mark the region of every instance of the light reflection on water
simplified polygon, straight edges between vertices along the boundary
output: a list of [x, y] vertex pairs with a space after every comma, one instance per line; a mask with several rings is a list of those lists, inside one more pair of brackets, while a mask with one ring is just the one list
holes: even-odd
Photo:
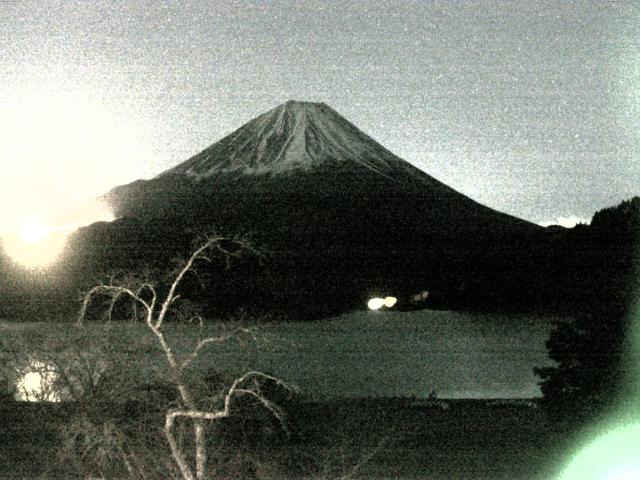
[[[541, 393], [532, 367], [551, 365], [545, 345], [550, 327], [550, 318], [522, 315], [503, 315], [437, 311], [400, 312], [386, 311], [372, 312], [360, 311], [316, 322], [275, 322], [257, 327], [258, 343], [251, 346], [242, 346], [232, 341], [203, 351], [194, 369], [236, 372], [244, 367], [267, 371], [296, 385], [311, 398], [376, 397], [408, 397], [425, 398], [435, 389], [441, 398], [480, 398], [537, 397]], [[62, 380], [77, 379], [78, 387], [57, 396], [82, 395], [83, 387], [100, 384], [106, 365], [100, 365], [100, 356], [109, 352], [109, 361], [126, 368], [119, 372], [133, 384], [144, 382], [160, 383], [166, 378], [165, 361], [143, 326], [117, 325], [113, 348], [104, 353], [81, 352], [86, 359], [77, 362], [71, 357], [58, 359], [65, 369]], [[185, 353], [199, 333], [190, 326], [172, 326], [170, 336], [178, 351]], [[52, 334], [66, 343], [69, 333], [65, 324], [51, 326]], [[202, 335], [219, 335], [217, 326], [206, 326]], [[21, 325], [23, 330], [40, 326]], [[44, 378], [56, 382], [55, 374]], [[34, 353], [32, 359], [46, 360]], [[33, 383], [40, 384], [40, 378], [34, 377]]]
[[25, 367], [18, 372], [18, 379], [16, 387], [16, 399], [21, 401], [38, 402], [60, 402], [62, 399], [57, 383], [58, 377], [58, 373], [53, 365], [37, 360], [32, 360], [30, 364]]

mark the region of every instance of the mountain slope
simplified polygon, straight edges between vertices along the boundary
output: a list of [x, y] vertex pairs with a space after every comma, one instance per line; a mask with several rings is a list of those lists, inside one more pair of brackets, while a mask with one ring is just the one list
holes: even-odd
[[197, 178], [209, 177], [221, 173], [262, 174], [276, 175], [295, 170], [311, 170], [315, 167], [330, 163], [335, 167], [345, 163], [356, 164], [393, 181], [397, 175], [408, 176], [427, 183], [440, 184], [433, 179], [393, 154], [362, 132], [332, 109], [323, 103], [296, 102], [289, 101], [258, 117], [185, 162], [165, 172], [161, 176], [181, 173]]
[[[105, 196], [118, 215], [138, 215], [145, 217], [167, 214], [168, 203], [176, 204], [182, 193], [188, 192], [203, 199], [212, 193], [229, 195], [239, 199], [247, 192], [251, 198], [257, 195], [282, 196], [293, 194], [326, 196], [332, 199], [335, 195], [369, 197], [378, 193], [394, 198], [400, 196], [414, 196], [417, 201], [428, 204], [433, 211], [463, 207], [457, 213], [465, 217], [471, 212], [471, 217], [499, 217], [512, 227], [535, 228], [532, 224], [494, 211], [471, 200], [398, 157], [376, 142], [325, 104], [289, 101], [256, 118], [196, 155], [148, 181], [140, 180], [112, 190]], [[198, 203], [198, 198], [190, 198], [188, 204]]]
[[529, 223], [485, 207], [454, 190], [391, 153], [324, 104], [287, 102], [255, 119], [193, 157], [150, 180], [142, 180], [114, 189], [106, 195], [120, 221], [83, 236], [91, 239], [94, 263], [132, 267], [150, 263], [160, 264], [177, 251], [184, 251], [189, 245], [187, 232], [213, 226], [227, 232], [250, 233], [255, 242], [269, 252], [264, 265], [229, 280], [225, 296], [232, 305], [261, 304], [273, 309], [275, 304], [288, 311], [310, 308], [308, 298], [317, 298], [315, 307], [333, 314], [363, 303], [368, 295], [384, 292], [405, 296], [416, 290], [431, 289], [459, 303], [480, 301], [485, 304], [517, 301], [517, 292], [502, 300], [506, 273], [515, 279], [525, 271], [530, 244], [542, 229]]

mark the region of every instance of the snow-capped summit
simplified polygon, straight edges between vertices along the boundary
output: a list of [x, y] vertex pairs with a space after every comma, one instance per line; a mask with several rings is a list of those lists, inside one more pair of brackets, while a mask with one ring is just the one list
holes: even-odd
[[308, 102], [289, 101], [259, 116], [188, 160], [165, 172], [160, 176], [179, 173], [201, 179], [221, 173], [260, 174], [276, 175], [297, 170], [309, 170], [329, 164], [338, 167], [346, 163], [359, 166], [391, 179], [395, 177], [408, 175], [417, 179], [435, 181], [424, 173], [398, 157], [368, 136], [326, 104]]
[[133, 216], [141, 218], [198, 217], [223, 214], [219, 207], [212, 211], [212, 205], [226, 205], [225, 212], [238, 212], [240, 207], [228, 210], [229, 205], [241, 205], [249, 217], [264, 209], [267, 204], [281, 203], [279, 221], [283, 221], [282, 212], [287, 209], [300, 210], [303, 201], [327, 207], [326, 202], [346, 202], [355, 211], [347, 214], [365, 218], [365, 214], [389, 216], [389, 222], [402, 217], [407, 224], [425, 223], [425, 228], [436, 231], [442, 223], [443, 228], [495, 230], [518, 228], [528, 223], [491, 210], [468, 198], [392, 153], [324, 103], [288, 101], [252, 120], [191, 158], [149, 180], [142, 180], [115, 188], [104, 197], [118, 216]]

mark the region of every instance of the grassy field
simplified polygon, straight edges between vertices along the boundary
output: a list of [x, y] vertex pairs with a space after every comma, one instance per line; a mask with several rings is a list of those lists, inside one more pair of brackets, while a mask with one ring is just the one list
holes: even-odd
[[[486, 401], [450, 401], [448, 410], [443, 410], [420, 401], [405, 399], [353, 399], [322, 402], [303, 402], [292, 407], [289, 413], [292, 434], [288, 437], [277, 435], [272, 438], [252, 434], [250, 439], [229, 441], [229, 434], [222, 433], [228, 440], [210, 455], [223, 454], [232, 459], [233, 470], [217, 469], [221, 476], [271, 479], [288, 478], [354, 478], [447, 479], [552, 479], [563, 450], [562, 437], [555, 434], [542, 409], [519, 405], [494, 405]], [[57, 457], [59, 426], [69, 419], [68, 406], [51, 404], [44, 406], [24, 403], [4, 408], [1, 413], [6, 420], [0, 435], [0, 456], [3, 460], [0, 475], [7, 478], [64, 475], [60, 467], [52, 469]]]

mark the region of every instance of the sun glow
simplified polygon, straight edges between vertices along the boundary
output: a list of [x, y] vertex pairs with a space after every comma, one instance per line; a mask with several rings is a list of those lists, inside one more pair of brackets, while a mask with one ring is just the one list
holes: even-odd
[[29, 269], [45, 269], [60, 258], [70, 234], [76, 229], [97, 221], [112, 221], [114, 216], [105, 205], [89, 200], [103, 194], [115, 186], [148, 176], [147, 168], [152, 161], [151, 147], [148, 142], [150, 130], [145, 112], [124, 108], [101, 88], [95, 88], [89, 83], [63, 75], [55, 75], [48, 71], [46, 76], [8, 86], [11, 90], [4, 96], [0, 117], [0, 154], [4, 177], [11, 180], [3, 183], [0, 192], [0, 236], [1, 250], [15, 262]]
[[29, 269], [46, 267], [55, 261], [64, 248], [66, 241], [66, 232], [55, 230], [47, 221], [35, 216], [27, 216], [19, 220], [17, 225], [2, 234], [2, 246], [7, 255], [17, 263]]
[[[47, 221], [54, 230], [64, 225], [55, 218], [59, 212], [103, 194], [115, 186], [149, 176], [149, 166], [153, 161], [152, 149], [149, 143], [149, 125], [143, 112], [135, 112], [128, 108], [124, 109], [101, 90], [84, 83], [75, 83], [60, 76], [46, 82], [25, 80], [23, 84], [12, 86], [11, 94], [5, 95], [0, 113], [0, 153], [5, 181], [0, 192], [0, 236], [11, 225], [14, 230], [16, 223], [25, 223], [25, 214]], [[40, 228], [40, 234], [32, 223], [20, 229], [29, 231], [22, 236], [39, 245], [47, 236]], [[64, 224], [85, 222], [74, 218]]]
[[43, 220], [37, 217], [24, 217], [19, 223], [18, 232], [22, 240], [27, 244], [32, 245], [37, 244], [44, 240], [51, 232], [51, 227]]
[[29, 269], [35, 269], [46, 268], [56, 261], [64, 249], [69, 235], [75, 230], [83, 226], [100, 221], [113, 221], [114, 217], [111, 211], [104, 203], [93, 201], [57, 215], [53, 220], [48, 220], [43, 217], [34, 215], [26, 215], [20, 218], [13, 227], [7, 229], [0, 234], [4, 251], [16, 262]]

